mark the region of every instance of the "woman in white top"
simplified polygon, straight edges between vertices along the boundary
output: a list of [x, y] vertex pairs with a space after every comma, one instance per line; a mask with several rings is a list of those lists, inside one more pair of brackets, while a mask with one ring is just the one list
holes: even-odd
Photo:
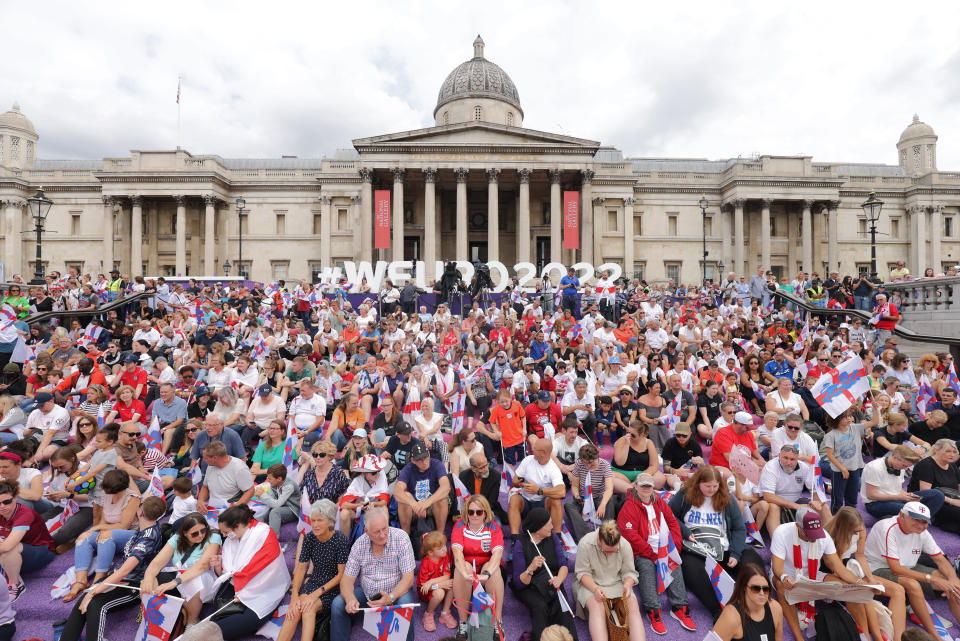
[[449, 454], [441, 432], [443, 416], [434, 412], [434, 401], [431, 396], [422, 400], [421, 405], [421, 414], [415, 417], [415, 428], [420, 438], [426, 443], [430, 445], [433, 452], [440, 454], [440, 460], [447, 464], [449, 460]]
[[249, 399], [259, 380], [259, 372], [257, 368], [253, 366], [252, 359], [246, 355], [241, 355], [237, 360], [236, 366], [233, 370], [232, 379], [231, 383], [236, 383], [240, 396]]
[[211, 354], [209, 360], [209, 368], [206, 373], [205, 380], [206, 385], [211, 391], [215, 392], [221, 389], [230, 387], [231, 379], [231, 371], [225, 368], [223, 357], [215, 354]]
[[221, 389], [216, 393], [217, 401], [212, 413], [219, 417], [224, 425], [232, 428], [241, 435], [244, 426], [247, 407], [247, 402], [239, 397], [234, 389], [228, 386]]
[[464, 426], [459, 433], [454, 434], [452, 439], [447, 449], [450, 453], [449, 464], [450, 472], [456, 476], [463, 470], [470, 467], [470, 458], [475, 454], [482, 454], [484, 450], [483, 446], [478, 442], [476, 434], [472, 427]]
[[790, 413], [797, 413], [801, 415], [805, 421], [809, 421], [809, 412], [805, 404], [799, 395], [793, 392], [793, 382], [788, 378], [779, 378], [776, 389], [768, 394], [766, 398], [766, 407], [767, 411], [776, 412], [780, 417], [780, 422], [782, 422], [784, 416]]

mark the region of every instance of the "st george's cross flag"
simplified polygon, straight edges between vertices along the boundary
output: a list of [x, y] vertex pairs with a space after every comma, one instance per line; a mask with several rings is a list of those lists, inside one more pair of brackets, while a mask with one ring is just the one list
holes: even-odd
[[270, 616], [270, 617], [257, 631], [256, 635], [268, 638], [274, 641], [278, 638], [280, 630], [283, 625], [288, 605], [280, 605]]
[[457, 503], [457, 508], [458, 512], [462, 512], [463, 507], [466, 497], [470, 496], [470, 493], [467, 488], [460, 479], [458, 475], [452, 475]]
[[143, 594], [142, 601], [143, 618], [139, 628], [134, 638], [137, 641], [170, 641], [172, 630], [184, 603], [183, 599], [166, 594], [158, 596], [150, 594]]
[[705, 560], [704, 567], [709, 578], [715, 594], [721, 605], [726, 605], [733, 593], [735, 584], [734, 579], [727, 574], [716, 560], [712, 557], [708, 555]]
[[372, 635], [379, 641], [400, 641], [406, 639], [411, 622], [415, 605], [408, 605], [404, 606], [389, 606], [377, 608], [368, 608], [364, 610], [363, 629]]
[[856, 401], [869, 392], [870, 386], [865, 367], [859, 356], [853, 356], [836, 368], [832, 368], [821, 375], [811, 392], [815, 399], [832, 418], [836, 418]]
[[72, 499], [68, 499], [66, 506], [63, 509], [58, 515], [46, 521], [46, 525], [48, 530], [51, 535], [55, 534], [69, 519], [79, 511], [79, 505]]
[[276, 535], [268, 524], [253, 520], [243, 538], [238, 541], [227, 540], [222, 548], [222, 562], [224, 572], [213, 585], [214, 590], [224, 583], [232, 580], [235, 590], [236, 599], [256, 613], [258, 618], [265, 618], [273, 612], [276, 604], [286, 595], [290, 582], [290, 576]]
[[298, 517], [297, 531], [301, 534], [305, 534], [311, 531], [312, 525], [310, 513], [311, 507], [308, 492], [301, 493], [300, 509]]
[[594, 528], [599, 526], [600, 522], [597, 515], [593, 496], [592, 477], [592, 473], [588, 471], [585, 483], [585, 491], [583, 497], [583, 503], [582, 516], [587, 525]]

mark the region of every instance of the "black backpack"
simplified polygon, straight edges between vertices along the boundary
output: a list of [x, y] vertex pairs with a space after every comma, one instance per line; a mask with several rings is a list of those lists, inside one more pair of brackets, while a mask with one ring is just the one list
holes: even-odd
[[848, 611], [836, 602], [824, 603], [817, 609], [814, 623], [816, 635], [816, 641], [859, 641], [860, 637], [857, 625]]

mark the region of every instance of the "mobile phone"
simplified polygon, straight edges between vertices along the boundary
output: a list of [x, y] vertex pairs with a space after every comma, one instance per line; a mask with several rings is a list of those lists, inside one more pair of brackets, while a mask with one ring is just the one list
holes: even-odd
[[380, 600], [383, 596], [382, 592], [379, 592], [374, 595], [368, 599], [368, 603], [370, 601], [375, 601]]

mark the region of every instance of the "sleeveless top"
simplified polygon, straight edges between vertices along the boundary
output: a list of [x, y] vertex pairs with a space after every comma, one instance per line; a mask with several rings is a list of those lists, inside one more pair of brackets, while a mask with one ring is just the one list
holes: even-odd
[[650, 420], [655, 420], [660, 418], [663, 406], [650, 406], [643, 403], [638, 400], [637, 403], [639, 407], [644, 411], [647, 419]]
[[628, 447], [628, 455], [623, 466], [616, 466], [615, 462], [613, 466], [625, 471], [642, 471], [647, 469], [650, 465], [649, 451], [645, 448], [643, 452], [639, 452], [632, 447]]
[[752, 619], [747, 612], [741, 609], [739, 605], [733, 604], [741, 618], [742, 632], [742, 637], [734, 637], [731, 641], [775, 641], [775, 627], [769, 602], [764, 606], [764, 618], [759, 622]]

